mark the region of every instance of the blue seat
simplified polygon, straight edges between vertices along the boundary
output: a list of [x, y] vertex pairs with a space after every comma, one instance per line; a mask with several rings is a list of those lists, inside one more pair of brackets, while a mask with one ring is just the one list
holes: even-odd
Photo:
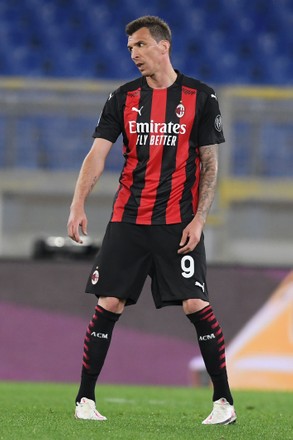
[[[290, 1], [283, 1], [281, 7], [276, 3], [269, 4], [261, 0], [256, 0], [247, 8], [244, 0], [222, 1], [220, 9], [216, 0], [194, 2], [190, 0], [150, 0], [147, 5], [139, 0], [126, 0], [122, 2], [115, 0], [88, 0], [86, 6], [83, 0], [46, 0], [40, 5], [39, 0], [24, 0], [17, 4], [13, 2], [0, 2], [0, 32], [4, 37], [2, 50], [7, 50], [7, 56], [3, 55], [4, 60], [15, 51], [18, 55], [14, 57], [16, 61], [17, 69], [7, 62], [3, 62], [3, 73], [25, 75], [50, 75], [54, 77], [114, 78], [132, 78], [137, 72], [125, 55], [126, 40], [123, 28], [127, 22], [144, 13], [164, 16], [173, 29], [174, 39], [174, 57], [178, 68], [189, 74], [203, 75], [203, 80], [224, 84], [237, 82], [267, 84], [292, 84], [292, 47], [293, 43]], [[34, 53], [31, 63], [26, 62], [28, 56], [19, 56], [25, 45], [31, 50], [39, 48], [39, 54]], [[93, 61], [88, 55], [92, 51]], [[36, 66], [38, 55], [40, 66]], [[78, 58], [82, 59], [81, 63], [77, 62]], [[80, 50], [81, 56], [76, 55]]]
[[[293, 57], [292, 1], [272, 2], [257, 0], [250, 2], [248, 9], [246, 0], [223, 0], [220, 8], [218, 0], [150, 0], [146, 3], [141, 0], [58, 0], [22, 0], [21, 2], [11, 1], [0, 1], [0, 75], [9, 75], [33, 77], [69, 78], [128, 80], [140, 75], [127, 53], [124, 26], [131, 20], [142, 14], [162, 15], [171, 26], [174, 38], [172, 58], [175, 67], [189, 75], [197, 77], [215, 87], [224, 84], [292, 85]], [[33, 131], [31, 120], [20, 120], [18, 130], [24, 133], [32, 151], [26, 155], [25, 150], [10, 152], [10, 156], [0, 153], [0, 166], [7, 162], [28, 167], [61, 168], [79, 168], [81, 160], [91, 141], [92, 124], [87, 119], [83, 121], [77, 120], [75, 126], [69, 129], [68, 121], [61, 117], [58, 121], [50, 117], [46, 120], [39, 117]], [[274, 135], [267, 127], [267, 133], [271, 133], [269, 139], [262, 135], [267, 146], [264, 151], [263, 172], [272, 175], [277, 172], [288, 174], [292, 156], [288, 147], [288, 140], [292, 133], [287, 127], [277, 128]], [[237, 148], [232, 162], [233, 172], [239, 175], [253, 173], [252, 151], [244, 142], [242, 148]], [[274, 154], [272, 139], [281, 139], [280, 158], [275, 157], [276, 169], [268, 158]], [[120, 167], [120, 148], [115, 148], [109, 160], [109, 168]], [[235, 128], [241, 134], [236, 139], [244, 138], [250, 127], [239, 122]]]

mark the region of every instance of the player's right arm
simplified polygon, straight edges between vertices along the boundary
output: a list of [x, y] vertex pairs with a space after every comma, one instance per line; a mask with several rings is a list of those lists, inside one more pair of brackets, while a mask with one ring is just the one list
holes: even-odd
[[80, 236], [80, 228], [83, 235], [87, 235], [87, 217], [85, 211], [85, 201], [99, 179], [103, 172], [107, 156], [113, 144], [112, 142], [102, 138], [96, 138], [89, 152], [85, 158], [81, 167], [79, 175], [76, 184], [72, 202], [70, 208], [70, 213], [67, 225], [68, 236], [78, 243], [82, 243], [82, 240]]

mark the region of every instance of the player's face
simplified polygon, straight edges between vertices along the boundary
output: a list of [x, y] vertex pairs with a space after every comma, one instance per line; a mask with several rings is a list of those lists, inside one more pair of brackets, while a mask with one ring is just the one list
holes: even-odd
[[157, 42], [151, 35], [148, 28], [142, 28], [128, 37], [128, 48], [131, 54], [131, 57], [137, 67], [143, 76], [152, 76], [156, 74], [160, 69], [161, 64], [162, 60], [162, 54], [166, 52], [166, 41], [164, 40]]

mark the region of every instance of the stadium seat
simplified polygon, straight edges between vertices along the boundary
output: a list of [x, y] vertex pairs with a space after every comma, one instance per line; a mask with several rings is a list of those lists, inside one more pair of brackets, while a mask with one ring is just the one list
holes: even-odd
[[[141, 14], [162, 15], [172, 26], [174, 37], [174, 55], [178, 69], [192, 75], [194, 71], [203, 76], [203, 80], [219, 84], [240, 82], [244, 83], [285, 84], [292, 84], [293, 45], [292, 38], [292, 3], [288, 0], [283, 0], [280, 4], [256, 0], [247, 10], [244, 0], [222, 1], [220, 9], [218, 1], [213, 0], [192, 2], [191, 0], [150, 0], [147, 5], [139, 0], [101, 0], [97, 3], [93, 0], [47, 0], [41, 3], [37, 0], [24, 0], [20, 2], [0, 2], [0, 34], [4, 37], [1, 52], [5, 52], [0, 66], [2, 74], [33, 76], [51, 75], [56, 77], [119, 78], [130, 77], [135, 74], [135, 69], [125, 63], [125, 45], [124, 26], [130, 20]], [[6, 61], [12, 52], [16, 52], [15, 59], [16, 68]], [[35, 53], [32, 55], [24, 55], [24, 48]], [[219, 64], [222, 59], [224, 64], [223, 73]]]
[[[194, 0], [149, 0], [147, 4], [141, 0], [44, 0], [0, 1], [0, 76], [10, 76], [128, 80], [138, 75], [138, 71], [127, 55], [125, 32], [125, 24], [140, 15], [147, 14], [162, 16], [171, 26], [173, 33], [172, 61], [175, 67], [188, 75], [194, 76], [214, 86], [230, 84], [249, 84], [281, 86], [292, 85], [293, 59], [292, 0], [269, 1], [257, 0], [248, 4], [245, 0]], [[84, 143], [81, 133], [85, 131], [86, 121], [76, 121], [76, 127], [69, 129], [62, 117], [58, 122], [38, 120], [38, 155], [34, 146], [29, 154], [19, 151], [13, 151], [9, 157], [3, 155], [0, 147], [0, 168], [12, 163], [16, 166], [51, 168], [61, 167], [77, 169], [89, 142]], [[239, 175], [249, 174], [252, 166], [252, 152], [244, 146], [236, 150], [232, 165], [234, 174]], [[36, 146], [36, 132], [31, 128], [32, 123], [29, 119], [21, 121], [17, 130], [24, 131], [29, 142]], [[123, 159], [117, 148], [109, 160], [109, 168], [118, 169]], [[277, 172], [269, 160], [264, 159], [263, 172], [272, 175]], [[249, 127], [238, 124], [236, 128], [240, 134], [239, 138], [244, 138]], [[282, 154], [291, 158], [288, 148], [283, 146]], [[63, 151], [58, 150], [58, 135], [62, 139]], [[287, 146], [287, 127], [281, 140]], [[270, 150], [273, 139], [269, 137], [266, 141]], [[55, 129], [54, 141], [48, 126]], [[87, 136], [92, 130], [91, 126], [86, 128]], [[286, 168], [279, 172], [289, 173]], [[0, 126], [4, 122], [0, 117]], [[264, 151], [264, 157], [270, 158]]]

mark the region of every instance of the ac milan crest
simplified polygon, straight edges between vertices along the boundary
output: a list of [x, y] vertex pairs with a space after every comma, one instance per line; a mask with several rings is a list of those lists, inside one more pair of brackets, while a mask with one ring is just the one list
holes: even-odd
[[179, 118], [183, 117], [183, 116], [185, 112], [185, 108], [183, 104], [182, 103], [181, 101], [177, 106], [176, 109], [176, 116]]
[[96, 269], [93, 273], [91, 277], [91, 282], [93, 285], [97, 284], [97, 283], [99, 279], [99, 271], [97, 269], [96, 267]]

